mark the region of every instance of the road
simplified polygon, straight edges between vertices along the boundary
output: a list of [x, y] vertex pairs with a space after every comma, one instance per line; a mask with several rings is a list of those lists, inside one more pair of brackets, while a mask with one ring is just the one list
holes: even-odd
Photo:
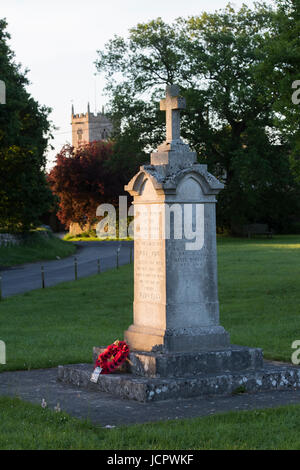
[[116, 267], [117, 257], [117, 250], [120, 249], [119, 254], [119, 266], [130, 263], [130, 252], [133, 247], [133, 242], [127, 241], [119, 242], [115, 241], [107, 242], [75, 242], [78, 247], [77, 253], [70, 257], [58, 260], [30, 263], [1, 270], [0, 275], [2, 278], [2, 298], [41, 288], [42, 284], [41, 271], [41, 266], [44, 266], [45, 286], [47, 287], [55, 285], [62, 282], [74, 280], [75, 274], [74, 261], [77, 257], [77, 266], [78, 278], [89, 276], [98, 273], [98, 259], [100, 259], [100, 267], [101, 271]]

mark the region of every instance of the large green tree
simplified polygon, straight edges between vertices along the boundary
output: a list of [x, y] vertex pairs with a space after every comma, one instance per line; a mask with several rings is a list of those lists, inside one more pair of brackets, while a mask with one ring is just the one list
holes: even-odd
[[292, 87], [294, 82], [300, 80], [300, 0], [276, 0], [277, 8], [273, 13], [272, 21], [270, 30], [267, 35], [263, 50], [265, 58], [258, 69], [262, 77], [257, 76], [258, 79], [263, 78], [276, 98], [274, 101], [274, 108], [279, 114], [279, 122], [287, 134], [294, 134], [300, 127], [299, 114], [299, 110], [293, 102], [292, 96], [295, 91]]
[[158, 107], [159, 98], [163, 95], [166, 84], [179, 83], [183, 95], [187, 98], [187, 110], [183, 114], [182, 135], [198, 153], [200, 161], [208, 164], [209, 169], [225, 183], [225, 190], [220, 193], [218, 208], [218, 224], [232, 230], [246, 222], [268, 222], [275, 228], [284, 229], [293, 217], [297, 207], [298, 190], [289, 167], [289, 143], [282, 140], [276, 131], [274, 102], [277, 96], [263, 80], [257, 80], [258, 69], [265, 59], [265, 45], [273, 29], [274, 11], [264, 4], [257, 4], [253, 10], [244, 5], [238, 12], [229, 5], [224, 9], [211, 14], [207, 13], [186, 19], [181, 18], [170, 25], [159, 19], [132, 28], [127, 39], [116, 37], [109, 42], [103, 51], [98, 51], [97, 67], [100, 72], [106, 73], [107, 89], [111, 96], [111, 115], [118, 122], [121, 136], [134, 128], [139, 136], [139, 144], [150, 150], [163, 140], [164, 130], [164, 117]]
[[276, 0], [277, 9], [273, 14], [272, 27], [269, 33], [263, 49], [265, 59], [258, 69], [257, 80], [265, 82], [276, 98], [274, 101], [274, 110], [276, 113], [276, 124], [281, 131], [282, 139], [290, 144], [290, 160], [293, 171], [296, 178], [300, 183], [300, 105], [299, 101], [300, 95], [300, 0]]
[[6, 86], [6, 105], [0, 105], [0, 230], [24, 231], [37, 224], [40, 216], [48, 210], [53, 202], [53, 197], [46, 181], [45, 172], [46, 157], [45, 152], [48, 144], [50, 125], [48, 118], [50, 109], [39, 105], [28, 92], [26, 88], [28, 84], [27, 71], [23, 72], [20, 65], [15, 62], [14, 54], [8, 45], [9, 35], [7, 31], [7, 23], [3, 18], [0, 22], [0, 79], [4, 81]]

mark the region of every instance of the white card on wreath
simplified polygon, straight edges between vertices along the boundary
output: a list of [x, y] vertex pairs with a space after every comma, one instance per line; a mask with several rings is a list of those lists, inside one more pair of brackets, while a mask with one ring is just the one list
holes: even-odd
[[102, 368], [100, 367], [96, 367], [92, 374], [91, 378], [90, 379], [91, 382], [96, 383], [97, 383], [102, 370]]

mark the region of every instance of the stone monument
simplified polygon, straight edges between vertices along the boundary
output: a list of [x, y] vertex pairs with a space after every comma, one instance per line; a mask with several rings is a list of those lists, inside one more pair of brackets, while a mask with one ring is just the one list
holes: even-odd
[[[179, 94], [179, 88], [173, 85], [167, 87], [166, 96], [160, 103], [161, 109], [166, 111], [166, 140], [151, 157], [151, 164], [143, 166], [125, 188], [134, 198], [135, 219], [134, 230], [134, 290], [133, 323], [125, 333], [125, 339], [130, 347], [130, 362], [118, 374], [100, 375], [97, 385], [90, 382], [92, 365], [59, 366], [58, 380], [111, 393], [118, 396], [144, 401], [203, 395], [226, 395], [242, 387], [246, 391], [273, 390], [285, 390], [289, 388], [300, 388], [300, 369], [289, 366], [265, 365], [261, 349], [230, 345], [229, 333], [219, 324], [215, 213], [216, 197], [223, 185], [207, 171], [207, 166], [197, 163], [196, 154], [180, 139], [180, 110], [185, 107], [185, 100]], [[94, 347], [94, 360], [102, 349]]]
[[[125, 189], [134, 197], [135, 214], [139, 217], [135, 227], [148, 228], [145, 239], [140, 233], [135, 233], [134, 280], [134, 323], [124, 335], [132, 350], [157, 351], [195, 351], [210, 348], [228, 347], [229, 343], [229, 335], [219, 324], [219, 310], [217, 280], [216, 233], [215, 216], [216, 195], [224, 186], [207, 171], [207, 166], [198, 164], [196, 154], [180, 139], [180, 109], [185, 108], [185, 100], [179, 96], [179, 89], [175, 85], [167, 87], [166, 98], [161, 101], [161, 109], [166, 111], [167, 140], [151, 156], [151, 165], [143, 166]], [[189, 233], [195, 234], [195, 241], [186, 238], [187, 225], [190, 225]], [[156, 216], [160, 214], [160, 228]]]

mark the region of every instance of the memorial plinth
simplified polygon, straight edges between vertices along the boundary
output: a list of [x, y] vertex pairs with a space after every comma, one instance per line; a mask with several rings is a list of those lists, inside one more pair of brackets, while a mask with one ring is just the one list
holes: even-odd
[[161, 109], [167, 110], [167, 139], [151, 157], [151, 164], [141, 167], [140, 172], [133, 178], [125, 189], [133, 196], [135, 213], [134, 284], [134, 322], [125, 333], [125, 338], [132, 350], [157, 351], [196, 351], [209, 348], [223, 348], [229, 345], [229, 335], [219, 323], [219, 309], [217, 279], [216, 232], [215, 217], [216, 194], [224, 187], [215, 177], [208, 173], [206, 165], [198, 165], [196, 156], [180, 138], [180, 127], [179, 112], [184, 106], [184, 100], [177, 96], [178, 90], [175, 86], [167, 88], [167, 98], [161, 102]]
[[[134, 258], [134, 323], [125, 334], [125, 340], [129, 343], [132, 350], [159, 351], [185, 351], [229, 346], [229, 336], [219, 322], [219, 309], [217, 279], [216, 237], [215, 214], [216, 195], [223, 186], [207, 172], [206, 166], [197, 164], [184, 168], [184, 152], [176, 157], [182, 156], [182, 165], [175, 171], [168, 175], [168, 165], [154, 165], [144, 166], [126, 188], [134, 196], [135, 214], [140, 221], [135, 224], [138, 231], [139, 224], [148, 228], [148, 237], [144, 237], [145, 233], [135, 235]], [[198, 231], [193, 241], [187, 238], [184, 229], [185, 224]], [[157, 237], [153, 225], [157, 224], [156, 213], [160, 218], [160, 225], [156, 226], [158, 232]], [[174, 238], [176, 228], [178, 239]], [[166, 231], [170, 237], [165, 238]]]
[[[261, 349], [230, 345], [229, 333], [220, 325], [219, 318], [215, 215], [216, 197], [223, 185], [207, 171], [207, 166], [197, 163], [196, 155], [180, 138], [180, 109], [184, 109], [185, 103], [176, 86], [169, 86], [167, 92], [166, 99], [161, 101], [161, 109], [167, 112], [167, 139], [151, 157], [150, 165], [144, 165], [125, 188], [134, 197], [134, 290], [133, 323], [123, 335], [130, 348], [130, 362], [117, 374], [100, 376], [98, 384], [90, 384], [91, 366], [82, 365], [59, 367], [59, 380], [81, 386], [112, 393], [122, 397], [144, 401], [212, 394], [227, 394], [242, 386], [248, 391], [300, 388], [300, 370], [292, 367], [265, 366]], [[99, 354], [101, 348], [94, 348], [94, 355]]]

